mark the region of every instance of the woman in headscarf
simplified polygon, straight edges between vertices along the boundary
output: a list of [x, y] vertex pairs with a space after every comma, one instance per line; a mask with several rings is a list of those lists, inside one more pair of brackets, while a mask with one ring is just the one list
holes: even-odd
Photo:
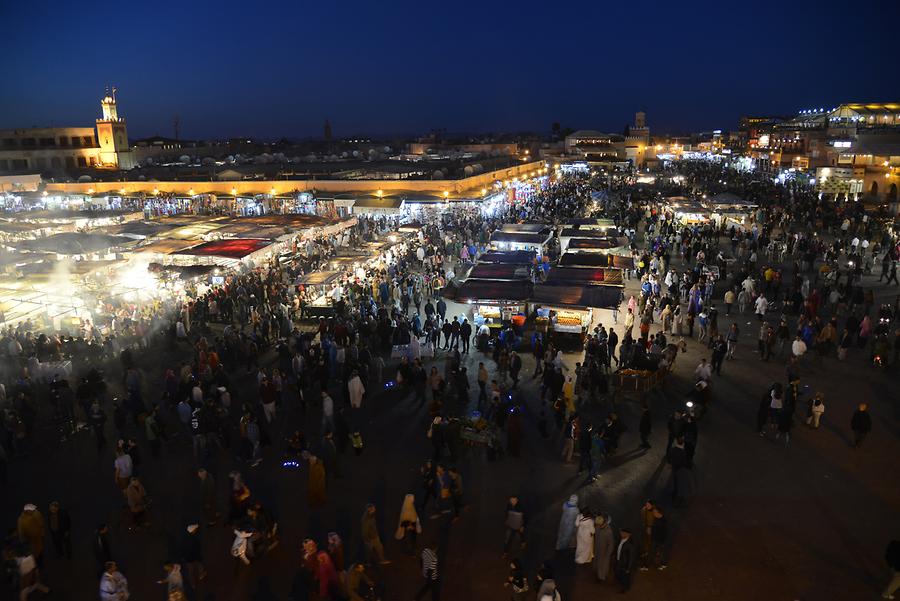
[[572, 494], [568, 500], [563, 504], [556, 545], [556, 550], [563, 550], [572, 547], [576, 526], [576, 519], [579, 514], [578, 501], [578, 495]]
[[595, 526], [594, 518], [590, 512], [586, 510], [584, 513], [580, 513], [576, 519], [576, 543], [575, 564], [585, 564], [590, 563], [593, 557]]
[[395, 533], [395, 540], [403, 540], [404, 553], [411, 556], [415, 556], [417, 535], [422, 532], [421, 523], [415, 505], [415, 498], [413, 494], [406, 494], [402, 505], [397, 529]]

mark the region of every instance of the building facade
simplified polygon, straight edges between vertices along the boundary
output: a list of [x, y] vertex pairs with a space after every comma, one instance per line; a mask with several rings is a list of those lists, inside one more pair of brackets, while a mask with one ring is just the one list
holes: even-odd
[[101, 100], [102, 118], [96, 120], [96, 129], [91, 127], [59, 127], [12, 129], [0, 130], [0, 173], [55, 173], [92, 168], [130, 169], [135, 166], [129, 145], [125, 119], [118, 116], [115, 96], [108, 94]]

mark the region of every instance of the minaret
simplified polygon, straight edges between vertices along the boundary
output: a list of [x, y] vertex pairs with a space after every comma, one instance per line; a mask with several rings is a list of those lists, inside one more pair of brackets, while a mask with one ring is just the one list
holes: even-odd
[[118, 116], [117, 111], [116, 88], [113, 86], [111, 94], [108, 88], [106, 94], [101, 100], [102, 118], [96, 120], [97, 138], [100, 148], [100, 156], [101, 166], [110, 168], [129, 169], [135, 167], [128, 139], [125, 119]]

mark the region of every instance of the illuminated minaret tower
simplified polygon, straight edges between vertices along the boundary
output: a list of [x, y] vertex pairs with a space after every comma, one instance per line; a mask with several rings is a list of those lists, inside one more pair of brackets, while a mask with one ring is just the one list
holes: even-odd
[[117, 115], [116, 88], [113, 87], [111, 94], [109, 88], [101, 101], [102, 118], [96, 120], [97, 137], [100, 148], [100, 159], [103, 167], [123, 169], [130, 169], [134, 167], [133, 157], [129, 146], [125, 119]]

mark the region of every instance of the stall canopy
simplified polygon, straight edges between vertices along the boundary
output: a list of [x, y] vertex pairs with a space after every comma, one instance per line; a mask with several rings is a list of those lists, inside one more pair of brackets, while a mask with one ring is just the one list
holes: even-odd
[[470, 271], [466, 278], [479, 279], [508, 280], [528, 279], [530, 274], [530, 266], [521, 264], [487, 263], [482, 263], [474, 266]]
[[607, 250], [621, 246], [616, 239], [612, 239], [603, 237], [596, 238], [588, 237], [580, 237], [576, 238], [573, 238], [569, 241], [568, 248], [586, 250]]
[[713, 196], [707, 199], [704, 204], [713, 208], [743, 208], [748, 209], [757, 206], [756, 204], [748, 200], [742, 198], [732, 193], [725, 192]]
[[139, 239], [157, 236], [178, 227], [178, 225], [164, 222], [133, 221], [108, 228], [109, 233]]
[[530, 301], [537, 304], [567, 307], [613, 308], [619, 306], [623, 298], [622, 288], [610, 286], [598, 286], [592, 285], [584, 286], [539, 284], [535, 285]]
[[549, 233], [532, 233], [516, 232], [496, 231], [492, 233], [490, 240], [493, 243], [528, 244], [544, 244], [548, 242], [550, 237]]
[[582, 284], [591, 285], [595, 284], [620, 286], [623, 285], [622, 269], [603, 267], [570, 267], [562, 266], [552, 268], [547, 276], [546, 283], [551, 284], [563, 285], [568, 284]]
[[538, 234], [545, 234], [550, 235], [552, 228], [546, 224], [540, 223], [506, 223], [501, 226], [500, 231], [503, 232], [523, 233]]
[[478, 263], [502, 263], [509, 264], [532, 265], [537, 254], [533, 251], [491, 251], [483, 254], [478, 258]]
[[338, 271], [316, 271], [305, 275], [300, 278], [299, 283], [309, 286], [330, 284], [339, 279], [342, 273]]
[[142, 253], [169, 254], [177, 252], [193, 246], [196, 242], [176, 239], [163, 239], [131, 249], [133, 253]]
[[591, 252], [567, 252], [562, 255], [559, 260], [559, 266], [566, 266], [597, 267], [615, 267], [625, 269], [634, 269], [633, 260], [630, 256], [624, 256]]
[[619, 239], [615, 236], [615, 232], [611, 237], [605, 229], [586, 229], [570, 227], [566, 227], [560, 232], [560, 237], [600, 239], [607, 239], [616, 243], [617, 246], [625, 244], [624, 240]]
[[105, 251], [115, 247], [120, 247], [135, 243], [134, 239], [122, 236], [116, 236], [101, 234], [94, 234], [75, 232], [67, 232], [53, 235], [45, 238], [41, 238], [19, 242], [16, 246], [21, 250], [45, 252], [54, 252], [58, 254], [69, 255], [86, 254]]
[[226, 240], [219, 240], [208, 242], [179, 251], [172, 254], [198, 256], [220, 257], [232, 259], [241, 259], [247, 256], [263, 249], [272, 244], [271, 240], [261, 239], [230, 239]]
[[356, 199], [353, 205], [353, 209], [382, 210], [388, 211], [395, 210], [399, 210], [404, 202], [402, 198], [389, 198], [367, 197], [362, 197]]
[[507, 303], [523, 303], [530, 297], [532, 289], [532, 282], [525, 280], [491, 280], [469, 279], [462, 284], [457, 291], [455, 298], [456, 302], [481, 303], [488, 304], [492, 302]]

